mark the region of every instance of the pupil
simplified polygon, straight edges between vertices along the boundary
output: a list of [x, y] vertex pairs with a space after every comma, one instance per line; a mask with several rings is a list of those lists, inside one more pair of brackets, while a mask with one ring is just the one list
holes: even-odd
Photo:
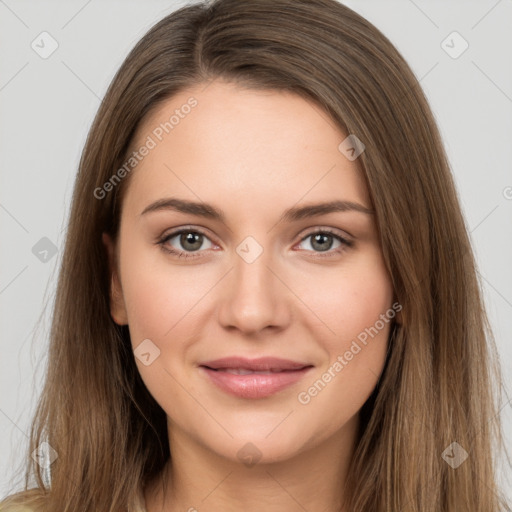
[[[324, 234], [318, 234], [314, 236], [312, 245], [315, 249], [315, 244], [319, 243], [320, 240], [323, 239], [330, 238], [330, 235]], [[331, 243], [322, 243], [320, 242], [320, 244], [318, 248], [322, 251], [328, 250], [330, 248], [332, 244], [332, 240], [331, 239]]]
[[[183, 247], [189, 250], [193, 251], [197, 250], [201, 247], [202, 243], [201, 239], [202, 235], [198, 233], [187, 233], [181, 235], [181, 242]], [[192, 244], [192, 247], [188, 246], [187, 248], [187, 244]]]

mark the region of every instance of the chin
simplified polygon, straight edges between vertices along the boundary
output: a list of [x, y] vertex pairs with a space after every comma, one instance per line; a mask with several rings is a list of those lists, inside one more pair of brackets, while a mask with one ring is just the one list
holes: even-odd
[[240, 427], [235, 431], [239, 434], [233, 439], [224, 437], [224, 441], [219, 444], [220, 438], [204, 440], [205, 444], [219, 455], [234, 462], [240, 463], [248, 467], [252, 467], [257, 464], [268, 464], [285, 461], [293, 458], [310, 447], [320, 442], [320, 434], [309, 436], [301, 428], [291, 429], [289, 425], [286, 429], [281, 426], [276, 427], [278, 421], [269, 428], [245, 428]]

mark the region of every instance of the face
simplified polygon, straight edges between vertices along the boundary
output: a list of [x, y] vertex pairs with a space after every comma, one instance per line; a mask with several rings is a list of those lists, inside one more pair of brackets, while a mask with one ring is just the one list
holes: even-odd
[[[341, 132], [319, 107], [292, 93], [244, 89], [219, 81], [189, 89], [167, 100], [146, 118], [137, 132], [134, 148], [149, 147], [132, 172], [123, 202], [116, 258], [112, 241], [104, 234], [114, 275], [110, 313], [118, 324], [128, 324], [137, 365], [145, 385], [167, 414], [170, 436], [181, 434], [220, 456], [237, 461], [245, 450], [256, 450], [261, 460], [284, 460], [339, 435], [356, 422], [358, 412], [373, 390], [384, 364], [394, 310], [392, 285], [384, 264], [368, 193], [356, 160], [350, 160], [337, 148], [348, 135]], [[337, 209], [306, 209], [314, 204], [340, 202]], [[216, 362], [222, 358], [243, 358]]]

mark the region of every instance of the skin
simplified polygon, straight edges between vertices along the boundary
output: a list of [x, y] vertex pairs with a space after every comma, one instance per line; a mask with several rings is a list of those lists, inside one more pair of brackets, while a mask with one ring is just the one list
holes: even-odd
[[[135, 167], [124, 199], [117, 248], [106, 234], [103, 239], [109, 253], [112, 273], [111, 315], [115, 322], [128, 325], [134, 350], [146, 338], [159, 348], [161, 354], [147, 367], [136, 357], [137, 366], [148, 389], [167, 414], [172, 463], [145, 490], [147, 512], [199, 510], [218, 511], [340, 511], [343, 488], [359, 425], [358, 412], [376, 385], [384, 365], [390, 328], [389, 322], [308, 404], [299, 403], [297, 394], [309, 388], [347, 350], [360, 332], [373, 325], [393, 304], [393, 288], [383, 260], [374, 215], [356, 211], [334, 212], [292, 222], [278, 222], [283, 212], [290, 207], [341, 199], [372, 207], [357, 161], [350, 161], [337, 149], [345, 135], [317, 105], [289, 92], [253, 90], [218, 80], [182, 91], [151, 112], [138, 129], [134, 147], [142, 145], [151, 131], [194, 95], [199, 104]], [[269, 397], [258, 400], [230, 396], [212, 384], [197, 367], [200, 362], [233, 355], [255, 358], [266, 354], [315, 365], [303, 380]], [[211, 203], [225, 213], [225, 223], [171, 210], [140, 214], [150, 203], [169, 196]], [[200, 228], [206, 235], [197, 252], [177, 236], [166, 242], [169, 247], [198, 256], [187, 260], [166, 253], [157, 242], [160, 237], [181, 227]], [[247, 263], [235, 250], [248, 235], [254, 238], [264, 251], [253, 263]], [[354, 242], [335, 253], [342, 244], [335, 236], [326, 240], [330, 258], [315, 243], [313, 235], [325, 227]], [[236, 454], [250, 441], [262, 455], [256, 465], [246, 466]], [[164, 496], [159, 486], [165, 480], [171, 492]]]

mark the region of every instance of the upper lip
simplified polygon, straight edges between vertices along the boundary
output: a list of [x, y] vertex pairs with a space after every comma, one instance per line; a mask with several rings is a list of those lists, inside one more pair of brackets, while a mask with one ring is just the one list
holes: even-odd
[[296, 370], [311, 366], [311, 364], [273, 357], [262, 357], [254, 359], [250, 359], [242, 357], [226, 357], [224, 358], [218, 359], [201, 363], [200, 366], [205, 366], [212, 369], [243, 369], [257, 371], [286, 370]]

